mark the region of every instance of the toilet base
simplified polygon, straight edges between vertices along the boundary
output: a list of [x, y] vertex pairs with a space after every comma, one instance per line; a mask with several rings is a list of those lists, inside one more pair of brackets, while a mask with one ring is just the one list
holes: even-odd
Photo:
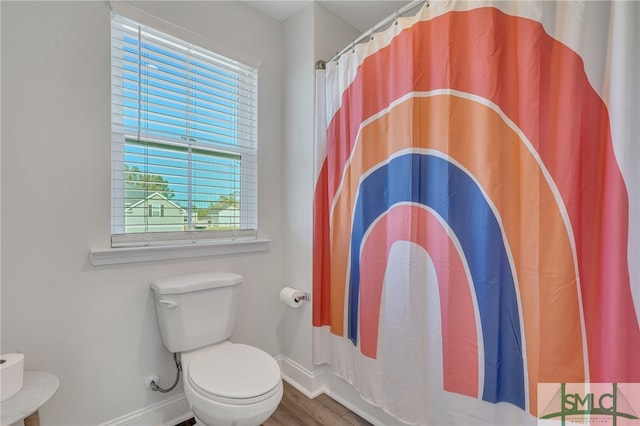
[[283, 386], [281, 381], [276, 391], [268, 398], [257, 403], [244, 405], [232, 405], [209, 400], [193, 390], [187, 384], [185, 387], [185, 394], [190, 405], [195, 418], [198, 425], [207, 426], [258, 426], [270, 417], [277, 408], [282, 397], [283, 393]]

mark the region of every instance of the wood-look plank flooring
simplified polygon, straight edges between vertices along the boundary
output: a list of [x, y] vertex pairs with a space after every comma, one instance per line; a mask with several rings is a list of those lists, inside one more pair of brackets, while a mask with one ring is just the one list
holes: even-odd
[[371, 426], [371, 424], [325, 394], [321, 394], [313, 399], [310, 399], [286, 382], [283, 382], [284, 386], [284, 394], [281, 402], [277, 409], [269, 419], [263, 423], [263, 426]]
[[[283, 380], [284, 388], [284, 392], [283, 397], [278, 407], [272, 416], [264, 422], [262, 426], [373, 426], [368, 422], [325, 394], [321, 394], [313, 399], [308, 398], [288, 383]], [[190, 419], [175, 426], [189, 426], [194, 424], [194, 420]]]

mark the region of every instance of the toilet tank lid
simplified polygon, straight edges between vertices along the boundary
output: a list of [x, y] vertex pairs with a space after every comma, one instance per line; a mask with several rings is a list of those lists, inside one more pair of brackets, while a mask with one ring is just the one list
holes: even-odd
[[185, 275], [175, 276], [157, 279], [151, 282], [151, 287], [157, 294], [178, 294], [221, 287], [236, 285], [242, 283], [242, 276], [231, 272], [204, 272]]

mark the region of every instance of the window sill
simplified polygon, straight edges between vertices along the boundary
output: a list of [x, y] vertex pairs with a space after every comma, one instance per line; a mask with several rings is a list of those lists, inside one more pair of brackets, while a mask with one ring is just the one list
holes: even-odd
[[263, 252], [268, 250], [271, 240], [254, 240], [250, 241], [235, 241], [212, 243], [203, 243], [180, 245], [152, 246], [102, 249], [90, 249], [89, 258], [92, 265], [96, 266], [142, 262], [175, 259], [194, 258], [198, 257], [259, 252]]

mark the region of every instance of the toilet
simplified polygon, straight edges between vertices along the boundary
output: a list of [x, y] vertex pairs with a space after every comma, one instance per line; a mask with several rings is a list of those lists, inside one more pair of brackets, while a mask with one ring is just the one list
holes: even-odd
[[157, 317], [163, 343], [171, 353], [181, 353], [184, 391], [197, 422], [206, 426], [256, 426], [267, 420], [276, 409], [283, 395], [283, 387], [279, 365], [272, 356], [261, 350], [248, 345], [232, 343], [228, 340], [233, 331], [239, 300], [239, 292], [242, 276], [232, 273], [206, 272], [159, 279], [152, 282], [151, 287], [154, 292]]

